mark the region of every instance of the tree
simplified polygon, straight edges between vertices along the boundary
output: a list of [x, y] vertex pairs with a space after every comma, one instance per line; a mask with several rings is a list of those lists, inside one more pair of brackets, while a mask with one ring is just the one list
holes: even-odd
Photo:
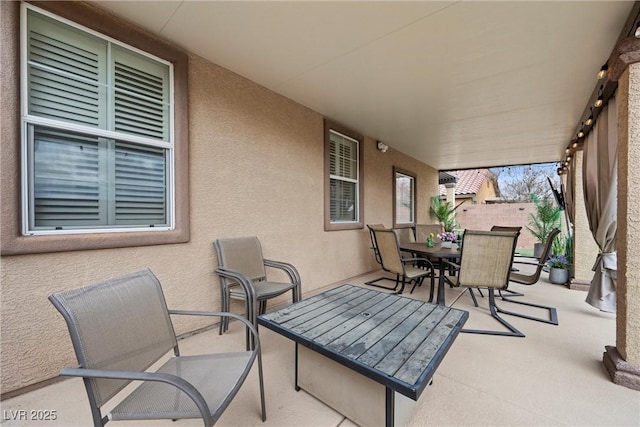
[[516, 166], [495, 168], [490, 170], [497, 176], [499, 197], [506, 201], [515, 202], [525, 202], [530, 200], [530, 195], [534, 194], [541, 199], [549, 198], [553, 199], [553, 194], [546, 178], [550, 178], [555, 188], [559, 188], [560, 183], [555, 164], [543, 164], [539, 165]]

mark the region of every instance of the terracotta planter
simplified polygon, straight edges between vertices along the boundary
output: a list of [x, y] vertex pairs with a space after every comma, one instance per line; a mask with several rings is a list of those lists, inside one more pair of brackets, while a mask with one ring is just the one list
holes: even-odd
[[567, 284], [569, 277], [569, 269], [555, 268], [551, 267], [549, 271], [549, 282], [556, 284]]

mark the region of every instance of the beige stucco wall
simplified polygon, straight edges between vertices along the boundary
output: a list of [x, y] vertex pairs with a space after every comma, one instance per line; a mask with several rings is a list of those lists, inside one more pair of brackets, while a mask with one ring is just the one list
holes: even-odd
[[623, 359], [636, 366], [640, 366], [640, 293], [640, 266], [637, 261], [637, 252], [640, 245], [640, 206], [633, 194], [640, 185], [640, 171], [637, 166], [640, 162], [640, 62], [629, 66], [620, 78], [616, 99], [618, 110], [618, 212], [617, 248], [618, 262], [617, 285], [617, 314], [616, 347]]
[[594, 274], [592, 268], [599, 250], [591, 232], [587, 218], [584, 196], [583, 176], [582, 172], [583, 158], [583, 151], [577, 151], [574, 156], [574, 163], [575, 179], [573, 180], [575, 187], [574, 194], [575, 198], [574, 239], [574, 281], [578, 283], [590, 284]]
[[480, 204], [484, 204], [487, 199], [495, 199], [496, 197], [495, 188], [491, 180], [487, 179], [482, 183], [479, 189], [475, 196], [475, 202]]
[[[212, 242], [218, 238], [257, 234], [262, 244], [265, 257], [287, 261], [296, 265], [302, 277], [303, 295], [330, 284], [377, 268], [370, 249], [369, 235], [366, 229], [325, 232], [323, 221], [323, 115], [311, 110], [196, 56], [190, 56], [189, 84], [190, 134], [190, 204], [191, 240], [184, 244], [1, 257], [0, 353], [3, 393], [55, 377], [60, 368], [76, 363], [62, 318], [47, 300], [49, 294], [148, 267], [160, 278], [170, 308], [207, 310], [219, 308], [218, 280], [213, 271], [217, 265]], [[392, 147], [384, 154], [377, 150], [373, 139], [366, 137], [364, 143], [364, 223], [392, 224], [393, 165], [416, 173], [418, 194], [418, 222], [429, 222], [428, 197], [437, 193], [437, 171], [393, 149], [393, 141], [385, 141]], [[202, 321], [176, 319], [177, 333], [183, 333], [208, 325]], [[16, 162], [2, 151], [1, 166], [15, 170]], [[2, 49], [16, 49], [8, 41], [7, 28], [2, 28]], [[0, 97], [3, 107], [9, 104], [4, 90]], [[4, 107], [1, 113], [4, 119], [14, 112]], [[288, 295], [278, 299], [275, 305], [290, 301]], [[7, 140], [3, 131], [2, 145], [15, 143]], [[2, 80], [8, 77], [3, 63]], [[234, 311], [242, 311], [241, 305], [233, 305]]]

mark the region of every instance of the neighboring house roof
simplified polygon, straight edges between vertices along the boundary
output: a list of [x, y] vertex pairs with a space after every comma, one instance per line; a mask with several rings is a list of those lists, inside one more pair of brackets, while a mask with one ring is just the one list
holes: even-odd
[[[474, 170], [463, 170], [446, 172], [450, 175], [456, 177], [456, 184], [455, 195], [458, 196], [473, 195], [477, 193], [486, 179], [489, 173], [488, 169], [476, 169]], [[446, 196], [446, 189], [444, 185], [439, 185], [439, 192], [441, 196]]]

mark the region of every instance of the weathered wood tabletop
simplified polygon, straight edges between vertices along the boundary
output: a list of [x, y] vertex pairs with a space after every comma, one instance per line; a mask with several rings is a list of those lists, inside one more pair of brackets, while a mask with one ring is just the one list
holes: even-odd
[[366, 376], [379, 383], [412, 399], [417, 400], [468, 318], [467, 312], [410, 298], [351, 285], [343, 285], [303, 300], [271, 313], [258, 316], [258, 323]]

